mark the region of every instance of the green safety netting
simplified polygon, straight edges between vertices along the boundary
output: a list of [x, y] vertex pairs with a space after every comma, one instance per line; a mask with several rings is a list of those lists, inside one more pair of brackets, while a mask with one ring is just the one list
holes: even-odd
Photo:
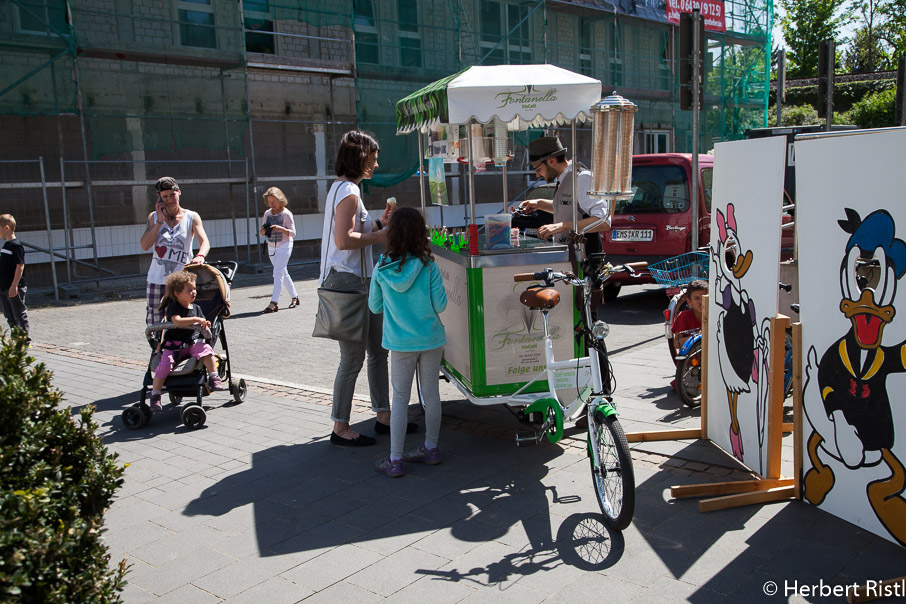
[[[398, 136], [397, 101], [410, 99], [399, 108], [406, 120], [428, 111], [445, 111], [442, 81], [455, 78], [471, 65], [551, 63], [602, 81], [604, 95], [616, 91], [638, 104], [637, 131], [670, 134], [673, 150], [686, 151], [691, 147], [691, 114], [678, 108], [678, 79], [666, 57], [676, 53], [675, 40], [662, 16], [640, 9], [636, 13], [601, 0], [577, 2], [461, 2], [457, 0], [407, 0], [417, 11], [402, 14], [397, 0], [250, 0], [245, 2], [246, 20], [239, 19], [238, 3], [217, 4], [213, 25], [184, 26], [176, 12], [159, 14], [123, 10], [120, 4], [66, 3], [62, 0], [0, 0], [9, 25], [0, 38], [0, 115], [78, 115], [76, 76], [81, 82], [91, 157], [143, 149], [166, 151], [186, 147], [248, 155], [248, 122], [256, 117], [246, 101], [248, 51], [267, 52], [276, 37], [268, 35], [269, 28], [300, 55], [325, 61], [350, 59], [354, 40], [354, 84], [358, 92], [356, 119], [358, 126], [376, 133], [382, 145], [381, 167], [371, 186], [391, 186], [414, 174], [418, 161], [414, 137]], [[707, 149], [714, 141], [738, 138], [746, 128], [766, 126], [773, 0], [724, 0], [726, 32], [709, 32], [701, 140]], [[198, 45], [216, 39], [216, 49], [154, 46], [152, 32], [182, 32]], [[124, 96], [108, 89], [110, 72], [98, 69], [98, 62], [115, 58], [122, 53], [117, 75], [133, 94]], [[173, 55], [163, 68], [141, 62], [142, 52]], [[137, 120], [141, 126], [141, 143], [125, 124]], [[327, 109], [325, 121], [350, 119]], [[174, 83], [166, 95], [160, 89], [163, 80]]]

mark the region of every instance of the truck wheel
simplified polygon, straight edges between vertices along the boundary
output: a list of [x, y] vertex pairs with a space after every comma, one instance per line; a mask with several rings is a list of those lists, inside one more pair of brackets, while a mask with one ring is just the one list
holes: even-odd
[[604, 302], [613, 302], [618, 296], [621, 289], [622, 285], [618, 283], [609, 283], [604, 285], [602, 292], [602, 297]]

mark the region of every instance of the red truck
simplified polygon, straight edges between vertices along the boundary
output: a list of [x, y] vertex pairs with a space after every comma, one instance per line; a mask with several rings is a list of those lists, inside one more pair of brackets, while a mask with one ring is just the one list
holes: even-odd
[[[692, 225], [691, 187], [692, 165], [692, 154], [666, 153], [633, 156], [632, 180], [633, 198], [616, 203], [612, 222], [612, 229], [603, 235], [603, 249], [612, 265], [644, 260], [650, 264], [691, 251], [693, 226], [698, 229], [699, 248], [710, 243], [711, 199], [713, 176], [713, 155], [699, 155], [699, 174], [698, 225]], [[623, 273], [614, 276], [604, 288], [604, 301], [611, 301], [617, 297], [623, 285], [654, 283], [648, 271], [633, 276]], [[782, 229], [782, 246], [785, 256], [790, 255], [793, 247], [793, 229]], [[783, 222], [789, 222], [791, 217], [784, 215]]]

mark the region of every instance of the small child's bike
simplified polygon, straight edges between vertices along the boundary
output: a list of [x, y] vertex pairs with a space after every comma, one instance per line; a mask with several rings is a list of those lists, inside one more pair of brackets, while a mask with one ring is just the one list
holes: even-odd
[[[545, 368], [504, 402], [511, 407], [524, 406], [520, 418], [534, 429], [532, 433], [517, 435], [517, 444], [537, 443], [545, 437], [554, 444], [562, 438], [564, 418], [576, 419], [585, 414], [588, 422], [587, 450], [595, 493], [606, 524], [614, 529], [622, 530], [628, 527], [634, 514], [635, 496], [634, 475], [630, 451], [624, 432], [618, 420], [616, 408], [612, 395], [614, 383], [605, 342], [610, 327], [602, 321], [595, 320], [591, 305], [592, 293], [600, 289], [611, 276], [624, 271], [632, 275], [648, 266], [644, 262], [615, 266], [604, 263], [605, 254], [593, 254], [582, 265], [583, 278], [549, 270], [514, 275], [515, 281], [535, 281], [519, 296], [522, 304], [541, 313], [544, 333]], [[582, 295], [582, 319], [576, 329], [576, 337], [583, 340], [589, 356], [559, 361], [555, 360], [548, 314], [560, 301], [560, 293], [553, 287], [558, 281], [580, 288]], [[550, 389], [541, 398], [525, 392], [539, 380], [547, 380]]]

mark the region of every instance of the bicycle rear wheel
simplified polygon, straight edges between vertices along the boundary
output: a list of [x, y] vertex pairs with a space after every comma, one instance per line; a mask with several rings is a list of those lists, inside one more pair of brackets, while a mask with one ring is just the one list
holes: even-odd
[[700, 407], [703, 385], [701, 381], [701, 342], [695, 344], [686, 356], [677, 363], [675, 378], [675, 384], [679, 395], [684, 404], [690, 407]]
[[628, 443], [623, 430], [616, 416], [605, 417], [599, 412], [594, 414], [593, 421], [589, 423], [589, 442], [596, 452], [601, 464], [596, 467], [594, 457], [590, 457], [591, 472], [596, 496], [606, 524], [617, 530], [622, 530], [628, 527], [634, 515], [635, 497], [634, 475]]

